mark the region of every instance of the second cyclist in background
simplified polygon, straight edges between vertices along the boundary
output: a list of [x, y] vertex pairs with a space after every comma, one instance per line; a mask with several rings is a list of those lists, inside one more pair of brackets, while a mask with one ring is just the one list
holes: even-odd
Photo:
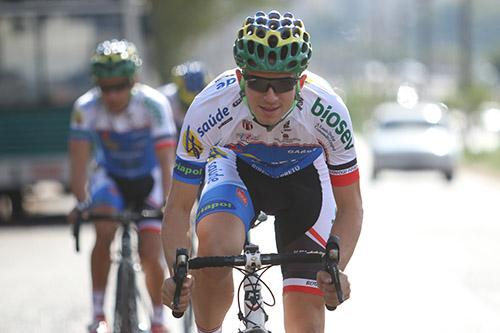
[[204, 64], [199, 61], [188, 61], [174, 67], [171, 72], [172, 78], [172, 82], [158, 88], [168, 99], [172, 107], [175, 121], [178, 132], [180, 131], [184, 117], [189, 107], [197, 94], [201, 92], [209, 81], [208, 78], [208, 73]]
[[[76, 213], [89, 210], [94, 213], [110, 214], [124, 209], [141, 210], [145, 208], [161, 208], [170, 185], [175, 152], [176, 132], [171, 109], [167, 100], [160, 92], [136, 81], [136, 72], [142, 62], [134, 45], [126, 40], [108, 40], [98, 45], [91, 59], [91, 72], [96, 86], [84, 94], [75, 102], [71, 123], [69, 147], [71, 163], [71, 189], [79, 203], [68, 218], [74, 221]], [[160, 236], [161, 222], [148, 220], [138, 223], [141, 264], [146, 276], [146, 284], [153, 304], [152, 333], [165, 333], [163, 307], [161, 301], [161, 287], [164, 275]], [[100, 221], [95, 223], [96, 239], [91, 258], [91, 265], [93, 305], [93, 322], [89, 327], [89, 332], [109, 332], [103, 309], [104, 297], [110, 265], [110, 245], [119, 224]], [[88, 179], [86, 171], [94, 151], [97, 168]]]

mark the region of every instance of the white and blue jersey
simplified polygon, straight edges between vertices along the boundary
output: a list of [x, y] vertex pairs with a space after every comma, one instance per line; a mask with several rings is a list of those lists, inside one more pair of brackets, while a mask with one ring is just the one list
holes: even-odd
[[359, 178], [352, 126], [348, 111], [340, 98], [324, 79], [306, 70], [307, 79], [301, 91], [301, 99], [289, 116], [270, 131], [257, 123], [240, 95], [240, 90], [234, 69], [221, 74], [204, 89], [194, 100], [186, 115], [179, 140], [174, 178], [187, 183], [196, 184], [201, 183], [205, 165], [208, 160], [218, 154], [217, 147], [231, 150], [243, 161], [256, 170], [273, 178], [283, 177], [303, 169], [312, 164], [319, 156], [324, 155], [333, 186], [339, 186], [351, 184]]
[[150, 174], [157, 164], [155, 153], [155, 148], [166, 146], [174, 146], [176, 142], [176, 129], [169, 103], [163, 95], [151, 87], [141, 84], [135, 84], [131, 92], [131, 98], [126, 110], [116, 115], [108, 112], [102, 102], [100, 90], [96, 88], [92, 89], [79, 98], [75, 103], [71, 123], [70, 140], [86, 140], [93, 143], [96, 154], [96, 160], [99, 166], [115, 176], [126, 178], [136, 178]]

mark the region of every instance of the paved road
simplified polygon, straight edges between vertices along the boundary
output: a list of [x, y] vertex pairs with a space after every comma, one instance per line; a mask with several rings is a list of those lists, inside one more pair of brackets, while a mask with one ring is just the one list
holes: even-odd
[[[328, 315], [326, 332], [464, 332], [500, 332], [500, 265], [497, 257], [500, 252], [500, 224], [499, 215], [500, 181], [462, 170], [454, 183], [448, 184], [437, 175], [425, 173], [391, 173], [383, 175], [376, 183], [363, 178], [365, 220], [362, 235], [356, 252], [348, 268], [352, 285], [352, 298], [335, 312]], [[83, 254], [75, 255], [69, 229], [65, 226], [0, 228], [0, 333], [24, 332], [37, 333], [61, 332], [82, 333], [89, 318], [90, 306], [88, 268], [88, 255], [92, 240], [92, 230], [86, 226], [82, 231]], [[267, 222], [254, 237], [264, 251], [274, 251], [274, 245], [271, 222]], [[269, 326], [273, 332], [283, 332], [281, 306], [279, 302], [272, 311]], [[280, 302], [281, 292], [279, 269], [273, 269], [268, 274], [270, 284]], [[236, 332], [235, 311], [233, 307], [225, 324], [225, 332]], [[173, 332], [179, 332], [178, 325], [173, 323]]]

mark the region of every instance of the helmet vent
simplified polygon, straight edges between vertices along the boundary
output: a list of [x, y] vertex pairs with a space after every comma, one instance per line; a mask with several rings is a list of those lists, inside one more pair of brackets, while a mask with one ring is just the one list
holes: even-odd
[[254, 54], [255, 50], [255, 45], [254, 41], [250, 40], [249, 42], [248, 40], [247, 47], [248, 51], [250, 54]]
[[293, 18], [293, 14], [289, 13], [291, 12], [286, 12], [283, 16], [286, 18]]
[[291, 45], [291, 53], [290, 51], [291, 56], [295, 57], [297, 55], [299, 47], [299, 44], [297, 42], [293, 42]]
[[287, 56], [288, 52], [288, 47], [289, 46], [285, 45], [281, 48], [280, 54], [280, 58], [281, 60], [285, 60]]
[[279, 28], [280, 22], [277, 20], [270, 20], [268, 23], [268, 27], [273, 30], [277, 30]]
[[306, 66], [308, 61], [309, 60], [305, 58], [305, 60], [304, 58], [301, 62], [301, 66]]
[[294, 28], [292, 31], [292, 35], [297, 38], [300, 38], [301, 34], [300, 29], [298, 28]]
[[257, 17], [261, 17], [267, 15], [263, 12], [261, 11], [257, 11], [259, 12], [256, 12], [255, 16]]
[[264, 28], [263, 27], [259, 27], [258, 29], [257, 27], [256, 35], [260, 38], [264, 38], [266, 34], [266, 32]]
[[252, 17], [247, 17], [247, 18], [244, 25], [246, 25], [254, 23], [254, 18]]
[[262, 25], [266, 25], [267, 23], [267, 19], [263, 17], [258, 17], [255, 22], [258, 24]]
[[252, 59], [248, 59], [248, 60], [247, 62], [250, 67], [255, 67], [257, 66], [256, 62]]
[[272, 51], [270, 53], [269, 51], [268, 60], [270, 65], [274, 65], [275, 64], [277, 60], [276, 53]]
[[242, 29], [241, 28], [238, 32], [238, 38], [241, 39], [242, 38], [244, 34], [244, 30]]
[[280, 19], [280, 16], [279, 12], [275, 11], [271, 11], [268, 15], [269, 18], [272, 19]]
[[297, 61], [296, 60], [292, 60], [294, 61], [289, 62], [287, 66], [288, 69], [292, 69], [297, 65]]
[[303, 43], [301, 48], [301, 52], [303, 53], [307, 53], [308, 49], [308, 45], [305, 43]]
[[243, 40], [240, 39], [238, 42], [238, 49], [243, 50], [244, 47]]
[[277, 45], [278, 44], [278, 40], [277, 36], [273, 35], [271, 35], [268, 39], [268, 43], [271, 48], [275, 48]]
[[309, 35], [306, 31], [305, 33], [304, 31], [303, 38], [306, 43], [309, 42]]
[[285, 19], [281, 20], [281, 25], [283, 26], [287, 26], [292, 25], [292, 21], [289, 19]]
[[257, 54], [260, 59], [263, 59], [264, 57], [264, 48], [262, 44], [258, 44], [257, 47]]
[[294, 25], [298, 27], [303, 28], [303, 24], [301, 20], [296, 20], [292, 23], [294, 23]]
[[291, 35], [290, 30], [288, 29], [286, 29], [282, 31], [281, 34], [281, 38], [285, 40], [289, 38]]
[[247, 35], [252, 35], [254, 32], [254, 26], [249, 26], [247, 29]]

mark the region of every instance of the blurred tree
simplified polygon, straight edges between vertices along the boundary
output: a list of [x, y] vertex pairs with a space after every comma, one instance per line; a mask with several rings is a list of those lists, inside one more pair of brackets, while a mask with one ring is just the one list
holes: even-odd
[[[266, 4], [266, 8], [270, 3], [277, 1], [271, 1], [255, 0], [251, 2], [228, 1], [222, 0], [213, 1], [199, 0], [151, 0], [152, 9], [151, 12], [153, 39], [155, 54], [155, 65], [158, 70], [163, 81], [168, 81], [170, 78], [170, 69], [175, 65], [186, 60], [182, 52], [188, 43], [194, 44], [194, 42], [221, 20], [235, 19], [236, 15], [241, 16], [242, 22], [244, 17], [237, 13], [249, 8], [259, 8], [260, 5]], [[251, 10], [248, 15], [252, 14]]]

